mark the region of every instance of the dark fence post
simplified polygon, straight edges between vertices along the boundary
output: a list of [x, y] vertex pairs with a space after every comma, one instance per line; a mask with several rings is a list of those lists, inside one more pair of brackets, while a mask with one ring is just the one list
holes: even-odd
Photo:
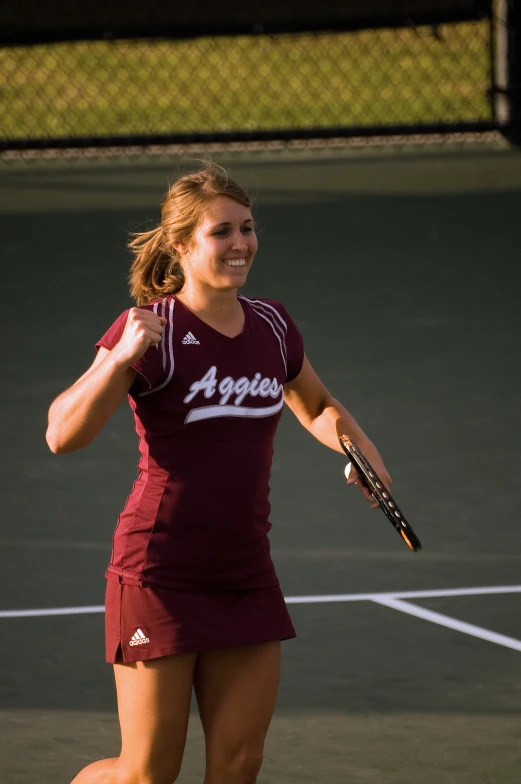
[[521, 144], [521, 7], [518, 0], [509, 0], [508, 5], [507, 30], [508, 48], [508, 84], [509, 110], [509, 120], [506, 134], [508, 139], [515, 144]]

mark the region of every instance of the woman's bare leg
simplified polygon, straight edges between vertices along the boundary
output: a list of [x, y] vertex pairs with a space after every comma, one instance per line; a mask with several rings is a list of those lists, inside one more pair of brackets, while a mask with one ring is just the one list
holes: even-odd
[[194, 681], [200, 716], [206, 738], [206, 772], [204, 784], [255, 784], [262, 762], [264, 743], [275, 705], [280, 675], [280, 642], [277, 641], [200, 653], [197, 662]]
[[81, 771], [71, 784], [173, 784], [179, 773], [186, 739], [196, 654], [188, 654], [163, 657], [143, 662], [114, 665], [122, 740], [122, 747], [120, 757], [95, 762]]

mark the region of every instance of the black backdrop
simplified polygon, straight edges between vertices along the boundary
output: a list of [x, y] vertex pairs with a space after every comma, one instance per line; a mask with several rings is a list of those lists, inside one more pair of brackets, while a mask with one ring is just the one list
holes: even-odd
[[200, 0], [169, 2], [162, 0], [112, 0], [65, 4], [62, 0], [8, 0], [0, 5], [0, 45], [12, 45], [70, 40], [166, 37], [178, 38], [201, 35], [278, 33], [311, 30], [343, 30], [452, 22], [491, 16], [492, 0], [242, 0]]

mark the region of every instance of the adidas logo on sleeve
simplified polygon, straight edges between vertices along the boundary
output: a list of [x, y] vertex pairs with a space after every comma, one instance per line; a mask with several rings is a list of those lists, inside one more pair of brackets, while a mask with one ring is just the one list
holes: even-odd
[[182, 342], [183, 345], [187, 345], [189, 344], [196, 345], [200, 345], [200, 341], [198, 341], [192, 332], [188, 332], [183, 339]]
[[150, 638], [146, 637], [139, 627], [129, 642], [130, 647], [131, 646], [143, 645], [150, 642]]

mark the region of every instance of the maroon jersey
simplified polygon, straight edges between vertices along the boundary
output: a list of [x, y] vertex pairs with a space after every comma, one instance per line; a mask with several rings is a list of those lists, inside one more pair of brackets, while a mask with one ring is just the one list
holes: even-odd
[[[238, 297], [246, 315], [243, 333], [232, 339], [213, 329], [185, 307], [174, 295], [144, 306], [167, 319], [159, 345], [150, 347], [132, 367], [139, 373], [128, 394], [139, 438], [139, 473], [117, 524], [107, 577], [124, 583], [191, 590], [199, 588], [260, 588], [278, 584], [269, 550], [269, 483], [274, 437], [283, 406], [283, 384], [298, 376], [304, 357], [302, 336], [280, 302]], [[121, 338], [128, 314], [125, 310], [96, 345], [112, 349]]]

